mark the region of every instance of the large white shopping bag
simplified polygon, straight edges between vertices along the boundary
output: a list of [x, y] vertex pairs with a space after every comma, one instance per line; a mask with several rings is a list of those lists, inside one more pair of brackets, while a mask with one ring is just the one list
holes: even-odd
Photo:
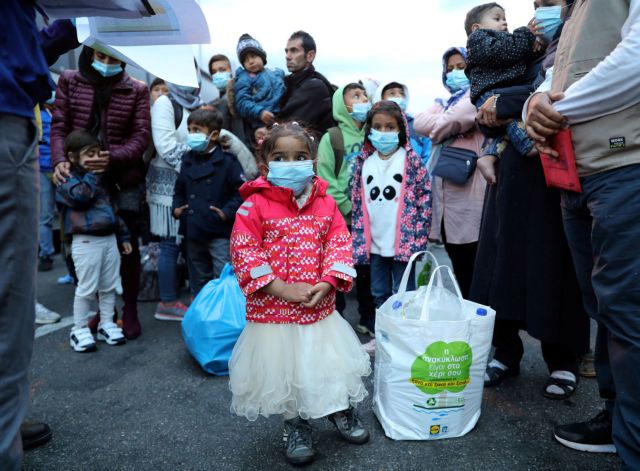
[[[424, 440], [460, 437], [473, 429], [479, 419], [484, 380], [484, 374], [490, 349], [496, 312], [488, 307], [463, 299], [453, 273], [447, 266], [438, 266], [432, 272], [428, 286], [412, 292], [400, 291], [376, 311], [376, 346], [373, 409], [387, 436], [399, 440]], [[455, 294], [444, 287], [441, 271], [448, 274], [454, 286]], [[405, 274], [408, 278], [412, 263], [408, 264]], [[419, 305], [419, 316], [415, 313]]]

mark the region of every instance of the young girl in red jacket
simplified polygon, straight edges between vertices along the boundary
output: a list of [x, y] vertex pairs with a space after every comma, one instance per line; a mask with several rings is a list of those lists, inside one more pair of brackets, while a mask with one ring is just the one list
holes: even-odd
[[317, 145], [313, 138], [296, 122], [274, 125], [272, 133], [262, 144], [261, 177], [242, 186], [240, 192], [245, 201], [238, 210], [231, 238], [231, 259], [240, 285], [247, 298], [247, 324], [235, 347], [229, 365], [233, 412], [252, 421], [260, 415], [280, 414], [284, 416], [285, 456], [290, 463], [299, 465], [311, 462], [314, 457], [310, 420], [325, 417], [333, 422], [342, 438], [351, 443], [362, 444], [368, 441], [369, 433], [363, 427], [353, 407], [368, 395], [361, 378], [370, 374], [370, 361], [351, 327], [335, 310], [335, 290], [349, 291], [354, 275], [350, 234], [333, 198], [326, 194], [328, 183], [315, 175]]

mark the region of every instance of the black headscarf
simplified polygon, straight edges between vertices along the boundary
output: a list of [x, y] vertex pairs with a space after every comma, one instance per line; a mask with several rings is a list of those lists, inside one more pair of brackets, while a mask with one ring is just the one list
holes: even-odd
[[[94, 87], [94, 97], [91, 116], [86, 130], [95, 136], [105, 145], [104, 138], [101, 127], [101, 120], [102, 112], [106, 110], [110, 100], [113, 86], [121, 80], [124, 73], [124, 70], [116, 75], [109, 77], [104, 77], [92, 67], [94, 50], [85, 45], [79, 57], [78, 65], [80, 74]], [[123, 70], [126, 65], [122, 63]]]

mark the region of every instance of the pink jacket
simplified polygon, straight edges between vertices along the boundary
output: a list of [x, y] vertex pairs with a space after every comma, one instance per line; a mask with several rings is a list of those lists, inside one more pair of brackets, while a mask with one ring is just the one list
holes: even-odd
[[[144, 166], [142, 156], [150, 141], [150, 116], [149, 93], [145, 84], [132, 78], [125, 72], [121, 80], [113, 86], [110, 100], [106, 112], [101, 119], [105, 129], [106, 150], [110, 151], [110, 161], [106, 176], [108, 180], [123, 188], [134, 187], [143, 181]], [[58, 163], [66, 160], [63, 150], [64, 140], [73, 131], [86, 129], [89, 124], [93, 107], [94, 95], [93, 85], [76, 70], [67, 70], [60, 76], [56, 92], [56, 108], [52, 115], [51, 134], [51, 157], [54, 168]]]
[[[432, 190], [433, 206], [433, 219], [429, 236], [430, 240], [442, 240], [441, 227], [444, 218], [447, 243], [464, 244], [477, 242], [479, 234], [486, 183], [480, 172], [476, 170], [474, 174], [465, 185], [460, 186], [435, 176]], [[437, 103], [427, 111], [419, 114], [415, 117], [414, 126], [416, 133], [431, 138], [434, 146], [454, 136], [455, 140], [449, 145], [471, 150], [480, 155], [484, 137], [475, 124], [476, 108], [471, 102], [468, 91], [461, 99], [446, 110], [441, 104]]]
[[237, 212], [231, 239], [231, 258], [238, 281], [246, 297], [247, 321], [265, 323], [311, 324], [323, 319], [335, 311], [335, 288], [313, 308], [306, 308], [260, 290], [277, 278], [289, 283], [302, 282], [314, 285], [324, 280], [341, 291], [350, 291], [355, 273], [352, 261], [351, 236], [334, 200], [326, 192], [328, 184], [317, 176], [314, 180], [313, 188], [307, 202], [299, 209], [291, 189], [273, 186], [263, 176], [254, 181], [245, 183], [239, 190], [245, 201]]

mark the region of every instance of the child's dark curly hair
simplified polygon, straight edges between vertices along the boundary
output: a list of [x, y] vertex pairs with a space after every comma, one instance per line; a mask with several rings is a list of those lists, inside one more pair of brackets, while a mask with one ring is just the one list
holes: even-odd
[[258, 149], [257, 155], [259, 163], [268, 164], [267, 156], [272, 152], [275, 147], [277, 140], [282, 137], [292, 136], [304, 143], [308, 147], [310, 155], [315, 159], [317, 155], [317, 147], [318, 149], [317, 139], [312, 135], [314, 133], [295, 121], [275, 123], [271, 129], [271, 134], [262, 143]]

